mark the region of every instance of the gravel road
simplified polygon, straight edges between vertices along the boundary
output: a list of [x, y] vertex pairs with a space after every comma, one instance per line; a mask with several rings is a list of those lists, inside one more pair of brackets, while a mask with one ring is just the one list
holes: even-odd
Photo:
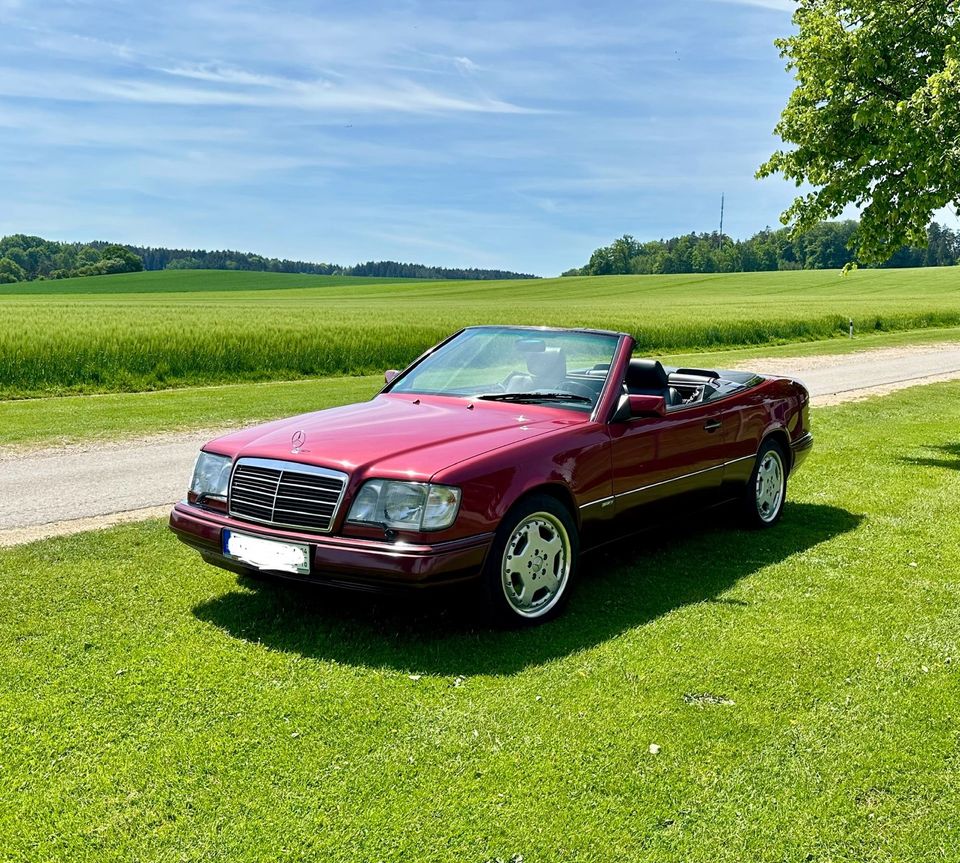
[[[0, 454], [0, 546], [18, 544], [42, 538], [103, 527], [122, 522], [163, 515], [172, 503], [182, 497], [199, 446], [219, 433], [215, 429], [179, 435], [168, 435], [106, 443], [96, 443], [28, 452], [19, 449]], [[816, 406], [858, 399], [924, 383], [960, 378], [960, 343], [943, 344], [864, 351], [849, 354], [796, 358], [771, 358], [748, 361], [744, 367], [763, 373], [791, 375], [807, 384]]]
[[810, 391], [813, 404], [823, 406], [880, 395], [915, 385], [960, 378], [960, 343], [943, 343], [937, 344], [866, 350], [840, 355], [769, 358], [751, 360], [737, 366], [761, 373], [783, 375], [801, 379]]

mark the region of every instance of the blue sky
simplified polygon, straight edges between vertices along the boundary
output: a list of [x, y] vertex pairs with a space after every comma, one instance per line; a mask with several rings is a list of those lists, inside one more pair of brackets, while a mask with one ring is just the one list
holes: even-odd
[[626, 232], [645, 239], [716, 228], [721, 192], [727, 195], [727, 232], [742, 237], [776, 221], [796, 190], [779, 179], [755, 181], [754, 169], [778, 144], [771, 131], [793, 84], [772, 41], [790, 30], [791, 0], [677, 0], [661, 2], [416, 2], [284, 3], [206, 2], [122, 3], [105, 0], [0, 0], [3, 51], [0, 55], [0, 234], [23, 232], [64, 240], [104, 239], [138, 244], [250, 250], [274, 256], [350, 264], [372, 258], [509, 269], [551, 275], [585, 262], [593, 249]]

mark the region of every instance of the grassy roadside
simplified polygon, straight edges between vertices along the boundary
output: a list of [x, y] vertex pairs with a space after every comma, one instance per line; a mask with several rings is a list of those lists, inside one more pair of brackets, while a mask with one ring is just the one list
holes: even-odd
[[244, 582], [204, 565], [156, 522], [0, 551], [0, 850], [17, 861], [303, 860], [532, 861], [952, 861], [960, 803], [959, 687], [960, 557], [960, 449], [954, 411], [960, 383], [902, 392], [864, 405], [817, 409], [815, 454], [792, 482], [790, 505], [780, 526], [762, 534], [741, 531], [716, 517], [591, 559], [566, 617], [531, 633], [497, 633], [478, 629], [464, 613], [442, 606], [349, 599]]
[[0, 445], [31, 447], [96, 440], [103, 440], [198, 429], [228, 427], [297, 414], [370, 398], [384, 384], [382, 376], [331, 378], [255, 384], [238, 384], [147, 392], [58, 397], [30, 400], [0, 401]]
[[[32, 400], [0, 401], [0, 446], [31, 447], [241, 425], [367, 399], [382, 386], [382, 376], [313, 379], [289, 382], [250, 383], [133, 393], [56, 397]], [[897, 333], [884, 333], [840, 339], [739, 350], [666, 356], [665, 361], [679, 365], [728, 366], [758, 357], [797, 357], [960, 340], [960, 328], [943, 328]]]

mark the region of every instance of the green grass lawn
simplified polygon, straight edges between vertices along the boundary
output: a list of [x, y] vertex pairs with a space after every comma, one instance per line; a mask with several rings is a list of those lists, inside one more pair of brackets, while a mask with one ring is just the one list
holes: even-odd
[[21, 861], [327, 860], [344, 861], [599, 861], [955, 861], [960, 813], [960, 566], [960, 435], [956, 421], [960, 384], [942, 384], [815, 412], [816, 451], [793, 481], [783, 523], [766, 533], [742, 532], [716, 511], [585, 560], [584, 576], [564, 618], [531, 632], [484, 630], [452, 601], [378, 601], [242, 581], [203, 564], [156, 522], [38, 543], [0, 553], [0, 858]]
[[[36, 447], [200, 429], [215, 429], [282, 417], [366, 399], [378, 391], [383, 384], [382, 374], [373, 376], [311, 379], [289, 382], [250, 383], [126, 393], [0, 401], [0, 446]], [[662, 358], [669, 363], [720, 368], [763, 356], [801, 356], [960, 340], [960, 327], [888, 333], [873, 333], [853, 339], [842, 339], [666, 356]]]
[[0, 293], [0, 398], [87, 392], [129, 391], [247, 380], [286, 380], [302, 377], [371, 374], [406, 364], [423, 350], [462, 326], [486, 322], [595, 327], [632, 332], [645, 352], [658, 354], [821, 339], [844, 333], [851, 316], [859, 333], [960, 325], [960, 280], [958, 268], [859, 271], [843, 278], [835, 271], [659, 276], [620, 276], [490, 282], [383, 280], [214, 271], [166, 271], [7, 286]]

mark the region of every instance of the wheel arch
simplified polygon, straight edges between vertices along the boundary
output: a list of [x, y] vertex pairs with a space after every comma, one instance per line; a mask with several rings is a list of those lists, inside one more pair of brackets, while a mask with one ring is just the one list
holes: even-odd
[[774, 441], [779, 445], [785, 457], [785, 464], [787, 475], [792, 472], [793, 462], [793, 457], [790, 438], [785, 429], [781, 428], [775, 428], [767, 431], [760, 443], [760, 450], [767, 441]]
[[552, 498], [556, 500], [567, 509], [578, 531], [581, 526], [579, 514], [579, 508], [573, 495], [569, 488], [560, 482], [548, 482], [538, 484], [527, 488], [513, 500], [507, 509], [507, 513], [512, 511], [523, 502], [534, 495], [541, 494]]

